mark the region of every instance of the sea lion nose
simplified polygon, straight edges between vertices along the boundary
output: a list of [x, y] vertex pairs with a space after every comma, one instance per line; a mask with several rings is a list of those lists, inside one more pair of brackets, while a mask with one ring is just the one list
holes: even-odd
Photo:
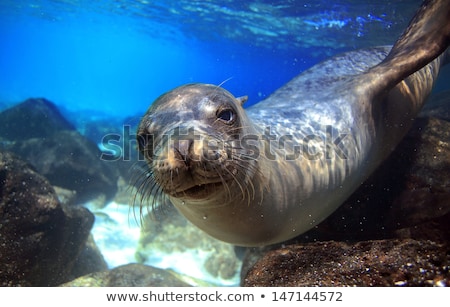
[[181, 139], [183, 140], [177, 139], [179, 140], [174, 140], [173, 146], [173, 150], [174, 158], [179, 161], [183, 161], [186, 166], [189, 166], [191, 162], [191, 155], [190, 153], [193, 146], [193, 140], [189, 139]]

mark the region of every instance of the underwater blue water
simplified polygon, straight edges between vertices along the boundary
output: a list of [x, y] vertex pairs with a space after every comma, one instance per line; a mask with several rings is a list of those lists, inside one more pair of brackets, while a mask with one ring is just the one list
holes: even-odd
[[[126, 117], [139, 118], [159, 95], [177, 86], [192, 82], [221, 84], [236, 96], [249, 95], [247, 106], [256, 103], [300, 73], [316, 63], [340, 52], [378, 45], [392, 44], [404, 29], [422, 0], [387, 1], [383, 0], [296, 0], [274, 1], [261, 0], [241, 1], [226, 0], [180, 1], [158, 0], [0, 0], [0, 110], [19, 103], [31, 97], [44, 97], [55, 103], [71, 121], [90, 121], [100, 126], [113, 119], [118, 123]], [[130, 225], [129, 207], [113, 203], [99, 210], [95, 203], [86, 205], [96, 216], [96, 223], [91, 231], [110, 268], [136, 261], [136, 249], [140, 239], [140, 225]], [[172, 269], [213, 283], [238, 284], [239, 274], [226, 281], [212, 278], [204, 272], [195, 271], [203, 266], [192, 262], [201, 260], [174, 253], [161, 257], [153, 249], [145, 263]], [[447, 77], [438, 82], [436, 89], [446, 89], [450, 84]], [[203, 256], [196, 245], [192, 254]], [[450, 65], [443, 70], [450, 76]]]
[[236, 96], [249, 95], [249, 105], [259, 101], [302, 71], [328, 56], [347, 50], [382, 44], [391, 44], [406, 25], [421, 0], [395, 1], [303, 1], [124, 1], [43, 0], [27, 1], [1, 0], [0, 5], [0, 107], [16, 104], [30, 97], [44, 97], [54, 102], [64, 110], [86, 114], [124, 117], [142, 114], [153, 100], [166, 91], [176, 86], [191, 82], [222, 84]]

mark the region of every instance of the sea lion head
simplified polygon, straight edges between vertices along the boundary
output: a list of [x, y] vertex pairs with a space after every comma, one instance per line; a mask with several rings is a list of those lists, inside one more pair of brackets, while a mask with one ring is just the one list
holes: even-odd
[[[242, 105], [248, 98], [236, 98], [223, 88], [214, 85], [202, 84], [189, 84], [174, 89], [160, 96], [150, 107], [140, 122], [137, 134], [137, 139], [140, 152], [144, 155], [148, 169], [141, 190], [144, 194], [157, 198], [164, 194], [168, 196], [171, 200], [176, 199], [184, 201], [204, 202], [210, 205], [222, 205], [233, 198], [231, 185], [243, 186], [254, 168], [256, 160], [250, 158], [251, 150], [242, 146], [241, 140], [243, 135], [250, 133], [250, 125]], [[220, 204], [207, 202], [215, 197], [223, 197]]]

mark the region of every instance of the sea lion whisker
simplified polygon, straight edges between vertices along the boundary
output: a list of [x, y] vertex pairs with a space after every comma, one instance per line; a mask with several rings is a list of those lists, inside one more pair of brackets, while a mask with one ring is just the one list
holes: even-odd
[[[226, 79], [219, 84], [215, 86], [207, 96], [211, 96], [211, 99], [213, 100], [218, 97], [216, 96], [221, 93], [222, 85], [224, 84], [233, 78], [234, 77], [230, 77]], [[216, 94], [217, 93], [219, 94]]]
[[[140, 212], [141, 220], [144, 216], [143, 207], [150, 208], [151, 209], [147, 211], [147, 214], [152, 216], [155, 217], [158, 211], [163, 211], [164, 209], [164, 200], [166, 196], [161, 187], [156, 181], [149, 181], [148, 184], [152, 186], [147, 190], [151, 191], [145, 197], [146, 201], [142, 201], [140, 207]], [[144, 206], [144, 203], [150, 201], [150, 203]]]
[[[226, 191], [226, 196], [227, 198], [224, 203], [227, 203], [232, 200], [232, 194], [227, 181], [218, 169], [218, 167], [214, 165], [213, 164], [213, 169], [217, 175], [218, 175], [223, 186], [225, 187]], [[217, 190], [217, 187], [216, 188]]]
[[152, 180], [148, 180], [144, 181], [140, 187], [139, 191], [141, 196], [140, 199], [140, 205], [141, 205], [146, 202], [150, 201], [154, 194], [153, 191], [157, 183]]
[[152, 205], [149, 207], [153, 210], [155, 210], [157, 206], [156, 203], [158, 200], [159, 195], [164, 195], [161, 190], [162, 189], [160, 185], [158, 183], [154, 175], [155, 174], [149, 173], [146, 177], [143, 183], [140, 187], [140, 190], [144, 190], [144, 191], [141, 195], [141, 205], [142, 203], [150, 201]]
[[[236, 161], [236, 165], [239, 172], [243, 174], [248, 174], [250, 173], [252, 175], [247, 175], [247, 177], [252, 179], [247, 180], [247, 184], [251, 187], [252, 191], [253, 191], [251, 195], [249, 193], [249, 197], [250, 195], [252, 200], [256, 198], [256, 188], [253, 183], [254, 182], [263, 182], [262, 177], [263, 179], [263, 174], [261, 169], [257, 166], [257, 161], [253, 159], [256, 163], [248, 163], [247, 164], [248, 160], [243, 160], [239, 155], [232, 158]], [[261, 187], [261, 193], [262, 195], [263, 188], [265, 187]]]
[[[133, 199], [137, 200], [136, 199], [137, 194], [140, 194], [141, 196], [146, 193], [147, 193], [145, 188], [147, 184], [148, 177], [152, 175], [149, 174], [152, 172], [148, 171], [143, 171], [136, 179], [133, 184], [136, 188], [135, 198]], [[144, 193], [141, 192], [143, 191]]]
[[167, 195], [166, 195], [161, 187], [162, 186], [158, 186], [156, 190], [156, 194], [153, 198], [152, 205], [152, 213], [155, 217], [160, 213], [164, 214], [165, 212]]
[[[256, 189], [253, 183], [254, 178], [251, 179], [253, 180], [248, 180], [245, 182], [246, 186], [246, 189], [248, 197], [247, 196], [248, 201], [248, 205], [250, 205], [250, 201], [254, 199], [255, 199], [256, 193]], [[250, 167], [247, 165], [242, 165], [238, 163], [237, 165], [238, 173], [242, 174], [246, 174], [247, 172], [251, 167]], [[245, 181], [245, 176], [244, 179], [243, 181]]]
[[[241, 191], [243, 201], [245, 198], [245, 190], [243, 186], [240, 182], [239, 178], [231, 171], [226, 167], [222, 168], [232, 177], [234, 182], [238, 185]], [[230, 196], [230, 201], [232, 198], [232, 194], [225, 180], [224, 181], [222, 176], [219, 171], [218, 173], [220, 177], [221, 177], [222, 181], [226, 187]]]
[[[149, 190], [148, 188], [149, 184], [149, 179], [148, 181], [150, 171], [142, 171], [139, 177], [135, 179], [134, 186], [136, 187], [136, 191], [135, 191], [130, 209], [133, 209], [133, 215], [136, 222], [138, 222], [134, 208], [139, 202], [139, 209], [144, 201], [144, 198], [146, 198]], [[140, 195], [140, 199], [138, 201], [137, 196]]]
[[[140, 183], [136, 186], [136, 191], [134, 195], [132, 204], [133, 212], [134, 217], [136, 222], [138, 222], [134, 208], [135, 207], [137, 203], [139, 203], [139, 214], [140, 216], [139, 223], [142, 224], [142, 215], [143, 217], [142, 204], [149, 198], [150, 198], [151, 191], [153, 187], [149, 189], [149, 185], [155, 185], [155, 183], [150, 180], [151, 176], [149, 171], [147, 172], [143, 172], [139, 179], [138, 179]], [[138, 202], [137, 198], [138, 194], [140, 195], [140, 199]]]
[[[249, 126], [239, 125], [241, 126], [231, 127], [227, 130], [228, 131], [222, 133], [222, 135], [233, 135], [234, 132], [241, 137], [242, 131], [252, 128]], [[234, 138], [233, 140], [235, 140]]]
[[222, 87], [224, 84], [234, 78], [232, 77], [230, 77], [226, 79], [217, 85], [217, 88], [222, 88]]

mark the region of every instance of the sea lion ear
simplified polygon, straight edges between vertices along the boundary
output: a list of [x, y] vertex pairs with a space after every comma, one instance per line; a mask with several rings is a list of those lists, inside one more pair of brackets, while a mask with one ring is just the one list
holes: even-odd
[[248, 100], [248, 96], [246, 95], [247, 96], [243, 96], [236, 98], [238, 102], [239, 102], [242, 107], [244, 103]]

